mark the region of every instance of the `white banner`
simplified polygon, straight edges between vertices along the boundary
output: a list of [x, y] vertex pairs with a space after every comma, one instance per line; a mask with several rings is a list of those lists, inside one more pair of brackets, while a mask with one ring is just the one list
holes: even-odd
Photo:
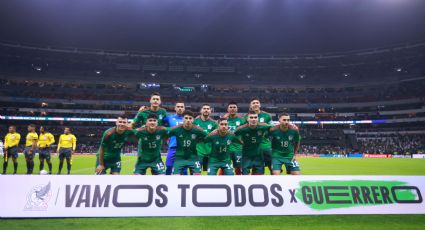
[[0, 218], [39, 217], [107, 217], [130, 216], [227, 216], [250, 215], [310, 215], [333, 214], [425, 214], [425, 205], [423, 201], [425, 190], [425, 176], [78, 176], [2, 175], [0, 179]]
[[414, 154], [413, 153], [412, 158], [425, 158], [425, 154]]

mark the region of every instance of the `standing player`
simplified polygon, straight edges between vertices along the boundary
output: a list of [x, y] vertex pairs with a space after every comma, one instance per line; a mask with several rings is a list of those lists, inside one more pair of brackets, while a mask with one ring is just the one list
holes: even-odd
[[101, 140], [100, 147], [97, 153], [96, 164], [96, 174], [106, 174], [106, 170], [110, 168], [110, 174], [116, 175], [120, 174], [121, 168], [121, 152], [127, 138], [129, 136], [134, 134], [133, 130], [128, 130], [131, 128], [127, 118], [122, 117], [118, 117], [116, 121], [116, 126], [108, 129], [104, 133]]
[[139, 175], [146, 175], [147, 168], [151, 168], [152, 175], [165, 175], [165, 168], [163, 162], [161, 158], [161, 146], [163, 142], [163, 139], [167, 138], [168, 132], [166, 128], [162, 126], [158, 126], [158, 117], [154, 114], [149, 114], [146, 125], [143, 127], [135, 130], [135, 135], [139, 140], [139, 144], [138, 159], [135, 167], [134, 174]]
[[158, 118], [158, 125], [163, 125], [164, 119], [166, 118], [167, 114], [166, 110], [160, 107], [161, 103], [161, 98], [159, 93], [154, 93], [151, 95], [150, 102], [150, 107], [146, 108], [143, 106], [140, 108], [132, 123], [133, 128], [139, 127], [144, 125], [145, 123], [146, 125], [147, 116], [152, 113], [156, 114]]
[[3, 170], [3, 174], [6, 174], [7, 171], [8, 161], [11, 156], [13, 161], [14, 170], [13, 174], [17, 173], [18, 164], [17, 160], [18, 156], [18, 146], [21, 138], [20, 134], [16, 132], [16, 127], [14, 126], [9, 126], [8, 133], [5, 137], [4, 146], [4, 157]]
[[274, 126], [270, 130], [270, 136], [272, 139], [272, 175], [281, 175], [282, 165], [284, 165], [288, 174], [296, 175], [300, 175], [300, 168], [298, 163], [295, 158], [298, 152], [300, 145], [300, 136], [299, 131], [295, 129], [291, 129], [290, 124], [290, 117], [288, 113], [284, 113], [279, 116], [279, 125]]
[[267, 124], [258, 122], [258, 114], [254, 111], [250, 111], [248, 115], [248, 124], [243, 125], [237, 128], [235, 134], [241, 136], [243, 142], [242, 153], [242, 175], [249, 175], [252, 168], [252, 175], [264, 175], [264, 156], [261, 150], [261, 144], [267, 133], [269, 128]]
[[231, 159], [231, 155], [230, 148], [233, 143], [236, 143], [240, 145], [243, 144], [240, 139], [237, 138], [234, 134], [229, 132], [228, 122], [226, 118], [219, 118], [219, 128], [211, 132], [205, 139], [204, 143], [211, 143], [212, 150], [210, 154], [209, 154], [208, 175], [217, 175], [217, 172], [220, 168], [224, 173], [224, 175], [234, 175]]
[[28, 132], [26, 136], [26, 140], [24, 152], [25, 157], [26, 161], [27, 169], [27, 173], [25, 174], [31, 174], [33, 173], [34, 163], [34, 157], [37, 144], [38, 136], [38, 135], [35, 131], [35, 125], [31, 124], [29, 125], [28, 126]]
[[[258, 119], [260, 123], [264, 123], [268, 125], [273, 125], [271, 124], [272, 120], [272, 116], [268, 113], [261, 110], [261, 104], [259, 98], [252, 98], [250, 104], [250, 111], [254, 111], [258, 116]], [[271, 174], [271, 154], [272, 156], [271, 144], [270, 140], [267, 138], [263, 138], [261, 145], [260, 144], [261, 151], [264, 157], [264, 162], [265, 166], [269, 168]], [[248, 115], [247, 116], [246, 114], [245, 119], [247, 119]]]
[[192, 112], [187, 109], [183, 114], [183, 124], [177, 126], [171, 129], [168, 136], [175, 136], [177, 144], [176, 151], [175, 159], [173, 169], [173, 175], [181, 175], [184, 168], [189, 168], [194, 175], [200, 175], [201, 171], [201, 167], [197, 153], [196, 148], [197, 143], [201, 141], [206, 137], [207, 133], [201, 128], [197, 126], [193, 125], [194, 116]]
[[59, 161], [60, 159], [58, 174], [61, 174], [61, 171], [63, 167], [63, 162], [65, 158], [67, 162], [67, 173], [69, 176], [71, 169], [71, 160], [72, 154], [74, 154], [76, 148], [76, 144], [77, 140], [75, 136], [74, 135], [70, 133], [70, 128], [65, 126], [64, 130], [64, 134], [61, 134], [59, 139], [58, 142], [57, 151], [59, 154]]
[[40, 132], [39, 139], [37, 144], [39, 151], [39, 157], [40, 165], [39, 167], [40, 171], [44, 169], [44, 159], [47, 162], [49, 170], [49, 174], [52, 174], [52, 166], [50, 152], [50, 147], [55, 141], [54, 137], [50, 132], [46, 132], [45, 128], [42, 126], [40, 126]]
[[[200, 127], [207, 132], [207, 134], [211, 132], [217, 128], [218, 127], [217, 122], [210, 118], [211, 112], [211, 108], [209, 104], [203, 104], [202, 108], [201, 109], [201, 115], [196, 118], [193, 123], [193, 124], [198, 126]], [[197, 148], [196, 148], [202, 164], [203, 171], [207, 171], [208, 165], [208, 155], [210, 154], [211, 150], [211, 144], [207, 143], [198, 143]]]
[[[174, 115], [168, 115], [165, 120], [165, 123], [171, 128], [178, 125], [183, 123], [183, 117], [182, 115], [185, 110], [185, 106], [184, 102], [178, 101], [175, 106], [175, 110], [176, 114]], [[176, 137], [172, 136], [169, 139], [167, 156], [166, 159], [166, 170], [165, 174], [167, 175], [171, 175], [172, 173], [173, 166], [176, 152]], [[187, 173], [187, 169], [183, 169], [183, 174], [186, 175]]]
[[[228, 104], [227, 111], [229, 112], [223, 116], [228, 119], [228, 123], [229, 131], [233, 133], [236, 131], [236, 128], [246, 123], [246, 120], [237, 114], [238, 110], [237, 102], [232, 101], [228, 103]], [[236, 175], [241, 175], [241, 165], [242, 151], [242, 147], [239, 143], [232, 142], [231, 146], [229, 147], [232, 160]]]

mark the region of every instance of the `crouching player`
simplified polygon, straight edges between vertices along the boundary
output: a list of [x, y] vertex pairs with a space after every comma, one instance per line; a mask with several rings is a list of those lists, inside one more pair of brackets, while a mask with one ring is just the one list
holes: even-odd
[[242, 141], [233, 134], [228, 131], [228, 122], [226, 118], [219, 118], [219, 128], [213, 131], [205, 138], [204, 143], [211, 143], [211, 153], [209, 154], [208, 175], [217, 175], [217, 172], [220, 168], [224, 173], [224, 175], [234, 175], [232, 163], [231, 159], [231, 155], [230, 146], [234, 143], [242, 144]]
[[158, 115], [152, 113], [147, 116], [146, 126], [142, 127], [135, 130], [135, 135], [139, 140], [139, 147], [138, 158], [137, 162], [135, 166], [134, 175], [146, 175], [147, 168], [151, 168], [152, 175], [165, 175], [165, 167], [160, 154], [163, 139], [167, 138], [168, 132], [166, 128], [162, 126], [158, 126]]
[[106, 174], [106, 170], [110, 168], [110, 174], [116, 175], [120, 174], [121, 168], [121, 152], [124, 145], [127, 139], [127, 137], [134, 134], [133, 130], [130, 130], [131, 126], [127, 119], [123, 117], [118, 117], [116, 122], [116, 126], [108, 129], [104, 133], [101, 140], [100, 147], [97, 154], [96, 167], [96, 174]]
[[197, 154], [196, 147], [197, 143], [203, 141], [207, 134], [203, 129], [193, 124], [194, 116], [192, 112], [187, 109], [183, 114], [183, 124], [177, 126], [171, 129], [168, 136], [175, 136], [177, 141], [176, 148], [176, 152], [174, 164], [173, 169], [173, 175], [181, 175], [183, 169], [188, 168], [195, 175], [201, 175], [201, 165]]
[[284, 165], [288, 174], [296, 175], [300, 175], [300, 168], [298, 163], [295, 158], [298, 152], [300, 145], [300, 135], [298, 130], [296, 126], [291, 126], [289, 122], [290, 122], [290, 118], [289, 114], [284, 113], [279, 116], [279, 124], [271, 128], [269, 133], [272, 140], [272, 175], [281, 175], [282, 166]]

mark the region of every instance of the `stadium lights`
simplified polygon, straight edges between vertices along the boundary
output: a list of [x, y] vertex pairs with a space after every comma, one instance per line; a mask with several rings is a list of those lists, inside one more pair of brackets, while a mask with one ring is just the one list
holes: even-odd
[[300, 74], [299, 77], [301, 79], [303, 79], [307, 76], [304, 74]]
[[102, 73], [101, 70], [95, 70], [95, 72], [98, 76], [99, 75]]
[[402, 70], [402, 68], [397, 68], [395, 69], [397, 72], [401, 72]]
[[153, 77], [156, 77], [157, 75], [158, 74], [153, 72], [149, 74]]
[[247, 79], [250, 79], [254, 76], [250, 74], [249, 74], [245, 77], [247, 77]]
[[348, 73], [344, 73], [343, 76], [345, 77], [349, 77], [351, 75]]

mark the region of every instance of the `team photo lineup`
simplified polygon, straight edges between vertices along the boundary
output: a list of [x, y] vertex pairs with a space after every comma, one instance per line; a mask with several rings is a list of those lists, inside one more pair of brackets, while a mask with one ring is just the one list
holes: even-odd
[[122, 229], [251, 229], [354, 230], [425, 229], [425, 0], [109, 0], [0, 0], [0, 229], [87, 230]]
[[[290, 124], [290, 115], [286, 113], [280, 114], [278, 124], [273, 126], [271, 115], [261, 110], [260, 100], [252, 97], [249, 113], [243, 116], [238, 115], [238, 106], [236, 102], [229, 102], [227, 106], [227, 113], [216, 121], [210, 117], [212, 108], [209, 104], [202, 104], [200, 115], [195, 116], [194, 112], [185, 109], [185, 102], [177, 102], [175, 106], [175, 115], [169, 115], [165, 109], [160, 107], [161, 103], [161, 97], [159, 93], [152, 93], [150, 100], [150, 106], [142, 106], [131, 123], [124, 115], [117, 117], [114, 127], [107, 129], [102, 136], [99, 149], [96, 155], [96, 174], [106, 174], [107, 170], [112, 174], [120, 174], [122, 149], [129, 139], [138, 141], [138, 151], [137, 162], [134, 169], [134, 175], [146, 175], [147, 169], [151, 170], [151, 175], [200, 175], [203, 170], [209, 175], [264, 175], [264, 167], [268, 168], [272, 175], [279, 175], [283, 172], [294, 175], [300, 175], [300, 167], [296, 159], [301, 139], [297, 125]], [[59, 157], [59, 165], [57, 174], [61, 174], [64, 162], [66, 160], [67, 174], [71, 173], [72, 158], [77, 144], [77, 139], [71, 132], [70, 127], [65, 127], [58, 140], [56, 151], [52, 150], [52, 146], [55, 142], [55, 137], [41, 125], [38, 133], [34, 124], [30, 124], [25, 139], [25, 146], [24, 153], [27, 170], [26, 174], [33, 174], [35, 157], [38, 152], [40, 174], [52, 174], [51, 153], [57, 153]], [[13, 174], [17, 174], [18, 162], [18, 147], [21, 137], [14, 126], [10, 126], [7, 134], [4, 139], [4, 151], [3, 174], [6, 174], [9, 160], [13, 162]], [[164, 142], [168, 150], [165, 165], [161, 156], [161, 148]], [[44, 170], [44, 161], [48, 166], [48, 171]]]

